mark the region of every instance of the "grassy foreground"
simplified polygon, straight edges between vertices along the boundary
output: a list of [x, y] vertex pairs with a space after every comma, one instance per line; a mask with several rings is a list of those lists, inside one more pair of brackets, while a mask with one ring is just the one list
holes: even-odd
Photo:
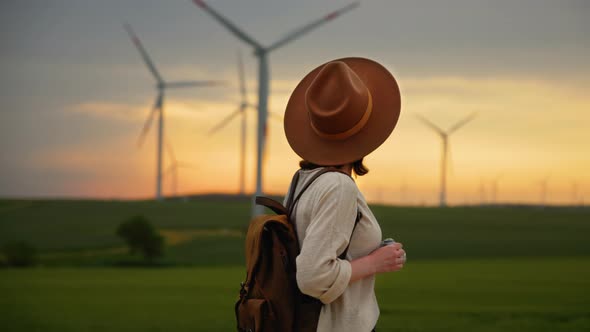
[[[137, 269], [118, 269], [96, 268], [83, 269], [61, 268], [22, 270], [5, 270], [0, 273], [0, 328], [4, 331], [196, 331], [234, 331], [233, 305], [244, 271], [242, 267], [192, 267], [187, 268]], [[590, 327], [590, 258], [525, 258], [519, 259], [494, 259], [427, 261], [409, 262], [404, 271], [378, 277], [376, 290], [381, 309], [381, 317], [378, 327], [379, 331], [589, 331]]]
[[[243, 262], [244, 230], [249, 218], [249, 200], [196, 200], [186, 202], [116, 201], [0, 200], [0, 245], [22, 239], [38, 248], [40, 255], [40, 267], [27, 269], [0, 269], [0, 331], [76, 331], [235, 331], [233, 305], [245, 271]], [[384, 237], [393, 237], [404, 244], [410, 260], [403, 272], [378, 276], [376, 290], [381, 310], [378, 331], [532, 331], [590, 331], [590, 209], [553, 208], [547, 209], [509, 207], [431, 208], [408, 208], [373, 206], [372, 210], [380, 223]], [[160, 268], [114, 268], [120, 263], [140, 260], [129, 255], [114, 230], [121, 221], [138, 214], [146, 216], [166, 237], [167, 244]]]

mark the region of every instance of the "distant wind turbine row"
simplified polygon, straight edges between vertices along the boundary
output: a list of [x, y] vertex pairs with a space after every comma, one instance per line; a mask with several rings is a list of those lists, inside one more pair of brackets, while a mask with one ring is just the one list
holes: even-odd
[[[236, 37], [253, 48], [255, 56], [258, 60], [258, 104], [248, 103], [243, 63], [240, 55], [238, 59], [240, 101], [237, 110], [225, 118], [211, 130], [209, 134], [217, 132], [238, 116], [241, 116], [240, 171], [240, 193], [245, 194], [246, 109], [254, 109], [258, 111], [257, 122], [256, 191], [253, 197], [263, 194], [263, 186], [262, 179], [267, 133], [267, 120], [269, 116], [268, 105], [270, 78], [268, 57], [271, 52], [291, 42], [318, 27], [359, 6], [359, 2], [354, 2], [321, 18], [315, 20], [293, 31], [272, 44], [265, 46], [246, 33], [202, 0], [193, 0], [194, 4], [210, 15]], [[124, 24], [125, 28], [151, 74], [155, 78], [157, 91], [156, 100], [141, 131], [138, 141], [138, 145], [142, 144], [151, 127], [154, 116], [158, 115], [157, 154], [156, 199], [162, 200], [162, 154], [164, 131], [164, 97], [167, 88], [199, 87], [220, 85], [220, 81], [188, 81], [166, 82], [159, 72], [139, 39], [129, 24]], [[446, 183], [449, 148], [449, 136], [475, 118], [475, 114], [471, 114], [445, 131], [421, 115], [416, 115], [423, 123], [438, 134], [442, 140], [440, 192], [440, 206], [446, 206]], [[166, 174], [172, 174], [174, 183], [173, 190], [176, 194], [178, 168], [190, 166], [177, 161], [171, 145], [167, 145], [171, 160], [171, 166], [166, 170]], [[263, 212], [255, 203], [252, 199], [252, 216], [258, 215]]]

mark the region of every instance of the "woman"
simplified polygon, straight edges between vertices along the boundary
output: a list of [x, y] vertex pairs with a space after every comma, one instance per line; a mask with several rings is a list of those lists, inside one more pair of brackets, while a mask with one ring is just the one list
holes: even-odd
[[[374, 291], [375, 274], [401, 270], [405, 262], [405, 253], [400, 242], [380, 248], [382, 235], [379, 225], [352, 177], [353, 171], [357, 177], [364, 175], [369, 171], [363, 164], [363, 158], [383, 143], [391, 133], [397, 122], [400, 110], [400, 92], [394, 77], [381, 65], [371, 60], [362, 58], [345, 58], [326, 63], [311, 71], [296, 87], [289, 100], [285, 114], [284, 127], [287, 140], [294, 151], [303, 159], [297, 183], [291, 183], [295, 188], [294, 198], [308, 180], [323, 168], [329, 166], [338, 168], [342, 172], [329, 172], [318, 177], [301, 196], [291, 217], [295, 223], [301, 250], [296, 260], [298, 285], [302, 292], [320, 300], [323, 304], [318, 324], [317, 331], [349, 331], [368, 332], [373, 330], [378, 320], [379, 310]], [[345, 253], [345, 259], [338, 258]]]

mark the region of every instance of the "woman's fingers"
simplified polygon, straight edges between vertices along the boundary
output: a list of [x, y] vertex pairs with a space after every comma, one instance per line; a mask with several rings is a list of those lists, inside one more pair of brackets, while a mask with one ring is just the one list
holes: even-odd
[[403, 248], [403, 244], [401, 243], [396, 242], [396, 243], [389, 245], [391, 246], [397, 250], [397, 249], [401, 249]]
[[374, 255], [379, 265], [377, 268], [378, 273], [385, 272], [393, 272], [402, 269], [405, 263], [405, 256], [406, 252], [402, 249], [404, 244], [398, 243], [394, 243], [378, 249], [370, 255]]
[[388, 272], [393, 272], [398, 271], [402, 269], [404, 265], [403, 263], [399, 264], [394, 264], [390, 266], [389, 267], [387, 271]]
[[405, 250], [401, 249], [400, 249], [396, 251], [396, 253], [395, 264], [404, 266], [402, 265], [405, 264], [406, 260], [406, 254]]

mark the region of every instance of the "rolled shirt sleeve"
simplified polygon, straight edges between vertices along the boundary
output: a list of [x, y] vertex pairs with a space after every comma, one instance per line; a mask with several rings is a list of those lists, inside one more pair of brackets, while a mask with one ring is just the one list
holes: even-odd
[[351, 277], [352, 269], [349, 261], [337, 258], [346, 248], [353, 230], [357, 212], [357, 190], [356, 185], [352, 179], [342, 173], [329, 173], [319, 178], [316, 188], [320, 189], [316, 197], [311, 214], [311, 220], [305, 232], [305, 236], [302, 242], [300, 253], [296, 259], [297, 271], [296, 277], [298, 285], [302, 292], [318, 299], [325, 304], [330, 303], [339, 297], [347, 288]]

